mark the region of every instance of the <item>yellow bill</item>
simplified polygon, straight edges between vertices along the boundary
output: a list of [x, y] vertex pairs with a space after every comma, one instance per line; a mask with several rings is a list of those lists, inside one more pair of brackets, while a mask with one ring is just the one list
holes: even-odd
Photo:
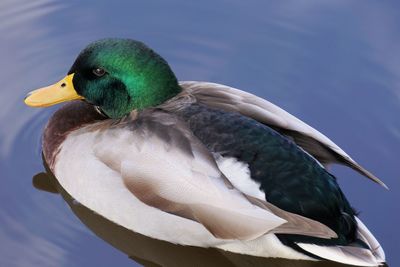
[[33, 91], [28, 94], [24, 101], [26, 105], [33, 107], [46, 107], [54, 105], [63, 102], [67, 101], [80, 99], [84, 99], [82, 96], [78, 95], [73, 85], [72, 81], [74, 74], [68, 75], [60, 81], [52, 85], [38, 89]]

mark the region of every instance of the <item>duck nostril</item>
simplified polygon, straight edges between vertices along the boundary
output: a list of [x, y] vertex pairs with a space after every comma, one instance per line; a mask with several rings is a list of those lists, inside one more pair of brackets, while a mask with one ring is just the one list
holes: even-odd
[[66, 85], [66, 83], [62, 83], [61, 86], [61, 87], [65, 87]]

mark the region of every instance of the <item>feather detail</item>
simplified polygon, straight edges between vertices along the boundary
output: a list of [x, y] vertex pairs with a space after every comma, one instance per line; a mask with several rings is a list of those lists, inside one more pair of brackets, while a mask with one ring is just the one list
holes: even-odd
[[268, 101], [251, 94], [232, 87], [214, 83], [204, 82], [185, 81], [180, 84], [186, 91], [194, 95], [198, 102], [205, 104], [211, 107], [222, 109], [228, 111], [233, 111], [252, 118], [273, 128], [285, 135], [290, 136], [297, 144], [308, 152], [323, 164], [338, 163], [346, 165], [375, 182], [387, 188], [383, 182], [356, 162], [344, 151], [327, 137], [301, 120]]
[[365, 225], [359, 218], [355, 217], [358, 226], [357, 233], [357, 238], [358, 238], [367, 244], [370, 248], [372, 253], [375, 257], [378, 262], [385, 262], [385, 254], [380, 244], [379, 243]]
[[306, 251], [311, 253], [322, 258], [346, 264], [349, 264], [357, 266], [379, 266], [381, 263], [377, 261], [373, 255], [370, 250], [358, 247], [346, 246], [320, 246], [312, 244], [298, 243], [296, 244]]

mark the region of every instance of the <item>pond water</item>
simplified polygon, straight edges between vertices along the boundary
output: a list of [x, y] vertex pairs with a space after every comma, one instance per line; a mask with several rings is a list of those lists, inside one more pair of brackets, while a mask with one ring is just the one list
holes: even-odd
[[[272, 101], [326, 134], [360, 163], [379, 177], [391, 188], [387, 191], [349, 169], [337, 166], [332, 169], [353, 206], [360, 212], [360, 216], [384, 247], [389, 265], [400, 266], [400, 258], [397, 253], [400, 232], [399, 228], [400, 132], [400, 5], [399, 1], [297, 0], [273, 1], [182, 1], [111, 1], [1, 0], [0, 5], [0, 56], [1, 60], [0, 71], [0, 182], [0, 266], [134, 266], [140, 263], [155, 266], [161, 262], [144, 255], [151, 250], [166, 258], [178, 259], [190, 254], [193, 263], [212, 261], [230, 266], [259, 264], [260, 260], [208, 250], [193, 250], [156, 243], [149, 244], [141, 236], [135, 241], [140, 255], [133, 255], [131, 259], [96, 236], [77, 219], [60, 196], [37, 190], [32, 185], [32, 177], [43, 170], [40, 147], [40, 135], [47, 120], [57, 107], [42, 110], [25, 107], [22, 100], [28, 91], [55, 82], [64, 76], [78, 53], [88, 42], [105, 37], [126, 37], [142, 40], [167, 59], [180, 80], [198, 80], [218, 82], [246, 90]], [[328, 266], [322, 265], [270, 260], [261, 263], [265, 266]]]

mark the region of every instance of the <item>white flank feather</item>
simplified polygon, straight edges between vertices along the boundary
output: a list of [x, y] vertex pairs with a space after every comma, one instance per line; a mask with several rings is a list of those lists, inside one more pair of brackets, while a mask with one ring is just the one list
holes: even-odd
[[[91, 131], [86, 128], [82, 128], [71, 133], [62, 144], [58, 157], [59, 159], [54, 168], [54, 173], [60, 184], [76, 201], [111, 221], [135, 232], [157, 239], [177, 244], [204, 247], [214, 247], [233, 252], [262, 257], [278, 257], [292, 259], [312, 260], [313, 259], [284, 245], [278, 240], [274, 234], [267, 234], [253, 240], [245, 241], [221, 239], [215, 237], [201, 224], [195, 221], [168, 213], [145, 204], [129, 191], [125, 185], [121, 173], [116, 170], [121, 167], [122, 160], [131, 155], [133, 151], [143, 148], [142, 144], [136, 143], [137, 137], [133, 135], [131, 131], [125, 130], [106, 134], [99, 131]], [[112, 164], [106, 165], [104, 159], [97, 158], [101, 154], [112, 160]], [[149, 162], [149, 168], [162, 170], [163, 166]], [[160, 147], [147, 143], [148, 148], [154, 152]], [[216, 189], [220, 186], [216, 183]]]
[[233, 185], [237, 189], [246, 194], [265, 201], [265, 195], [260, 189], [260, 184], [252, 179], [251, 179], [250, 175], [250, 171], [248, 167], [248, 164], [241, 162], [236, 159], [232, 157], [223, 157], [219, 155], [215, 155], [216, 160], [218, 167], [221, 171]]

